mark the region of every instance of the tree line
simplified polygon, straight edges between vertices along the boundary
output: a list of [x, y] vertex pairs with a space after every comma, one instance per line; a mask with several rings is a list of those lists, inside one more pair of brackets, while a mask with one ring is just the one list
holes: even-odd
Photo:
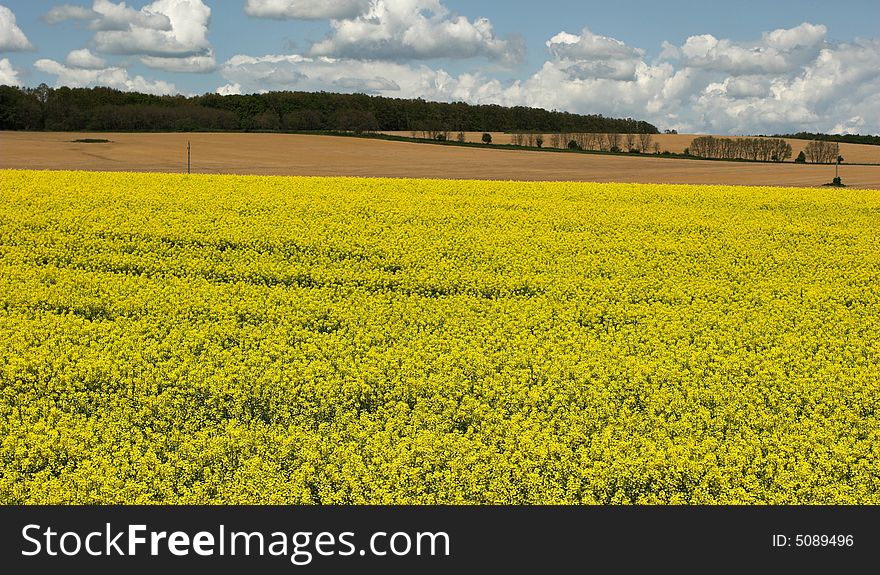
[[840, 157], [841, 163], [844, 159], [839, 156], [839, 144], [835, 142], [819, 140], [813, 140], [806, 145], [803, 151], [805, 162], [816, 163], [834, 163]]
[[840, 134], [827, 134], [803, 132], [799, 132], [794, 134], [778, 134], [774, 136], [779, 138], [800, 139], [826, 141], [844, 143], [849, 143], [875, 145], [880, 145], [880, 135]]
[[782, 162], [791, 157], [792, 153], [792, 146], [781, 138], [718, 138], [711, 136], [701, 136], [693, 139], [688, 149], [689, 155], [707, 158], [732, 160], [733, 159], [770, 162]]
[[430, 102], [420, 99], [401, 99], [361, 94], [344, 94], [324, 92], [276, 92], [246, 95], [157, 96], [102, 87], [90, 88], [50, 88], [44, 84], [34, 88], [0, 87], [0, 130], [90, 131], [376, 131], [506, 131], [659, 133], [655, 126], [640, 120], [607, 118], [601, 115], [584, 115], [534, 108]]

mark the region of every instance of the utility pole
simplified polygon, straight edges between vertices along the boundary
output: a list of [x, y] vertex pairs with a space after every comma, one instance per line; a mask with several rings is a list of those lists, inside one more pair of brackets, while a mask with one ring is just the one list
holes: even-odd
[[835, 171], [835, 181], [839, 183], [839, 168], [840, 162], [839, 143], [837, 143], [835, 147], [835, 164], [836, 168]]
[[191, 148], [190, 141], [188, 141], [187, 144], [187, 174], [191, 174]]

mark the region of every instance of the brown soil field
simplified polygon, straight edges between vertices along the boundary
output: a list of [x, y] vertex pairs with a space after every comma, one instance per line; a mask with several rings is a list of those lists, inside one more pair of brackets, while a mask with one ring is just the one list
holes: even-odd
[[[861, 163], [880, 164], [880, 146], [860, 144], [840, 143], [840, 154], [847, 163]], [[659, 144], [661, 151], [666, 151], [674, 153], [682, 153], [691, 143], [694, 138], [701, 136], [700, 134], [658, 134], [652, 136], [652, 148], [655, 141]], [[787, 161], [792, 161], [805, 147], [810, 141], [798, 139], [785, 139], [792, 147], [793, 156]], [[513, 144], [513, 134], [501, 132], [491, 132], [493, 144]], [[481, 143], [482, 132], [465, 132], [465, 142]], [[389, 131], [380, 133], [410, 138], [414, 135], [412, 131]], [[550, 136], [545, 134], [543, 147], [550, 147]], [[449, 132], [449, 139], [455, 139], [458, 132]], [[719, 137], [730, 137], [728, 136], [715, 136]], [[417, 137], [422, 137], [420, 133]]]
[[[240, 133], [164, 133], [112, 134], [0, 132], [0, 168], [164, 172], [186, 172], [186, 142], [192, 143], [192, 173], [400, 177], [474, 179], [754, 185], [781, 186], [818, 186], [833, 179], [835, 166], [705, 161], [637, 156], [564, 153], [449, 146], [332, 136]], [[842, 181], [850, 187], [880, 189], [880, 166], [843, 166], [841, 172]], [[79, 138], [106, 138], [112, 143], [72, 143]]]

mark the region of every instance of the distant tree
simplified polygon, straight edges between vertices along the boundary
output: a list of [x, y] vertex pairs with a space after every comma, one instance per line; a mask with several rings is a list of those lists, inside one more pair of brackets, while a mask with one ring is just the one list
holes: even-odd
[[28, 96], [18, 89], [10, 86], [0, 86], [0, 130], [37, 130], [41, 129], [42, 112], [40, 103], [35, 99]]
[[535, 139], [535, 143], [538, 148], [542, 148], [544, 141], [543, 135], [538, 135]]
[[321, 113], [316, 110], [293, 110], [283, 115], [281, 121], [283, 128], [289, 130], [319, 130], [322, 126], [322, 120]]
[[361, 110], [353, 108], [345, 108], [337, 111], [334, 116], [334, 129], [344, 131], [350, 131], [358, 133], [374, 131], [380, 128], [378, 122], [373, 112], [366, 110]]
[[843, 156], [839, 155], [838, 155], [837, 159], [837, 163], [840, 164], [844, 163], [844, 159]]
[[649, 149], [652, 142], [652, 134], [645, 132], [643, 132], [638, 135], [639, 139], [639, 151], [642, 153], [646, 153]]
[[626, 147], [626, 151], [632, 152], [636, 149], [635, 145], [636, 135], [632, 133], [626, 133], [625, 136]]
[[593, 150], [598, 148], [601, 149], [603, 140], [600, 134], [592, 133], [578, 134], [584, 139], [583, 149]]
[[712, 136], [700, 136], [693, 139], [689, 147], [690, 153], [695, 156], [706, 158], [723, 159], [729, 160], [734, 159], [769, 162], [770, 161], [781, 162], [791, 156], [791, 147], [785, 140], [778, 138], [720, 138]]
[[797, 163], [806, 163], [806, 156], [803, 150], [802, 150], [795, 159], [794, 162]]
[[608, 151], [615, 152], [620, 152], [620, 134], [611, 132], [613, 133], [606, 133], [605, 138], [607, 146]]
[[666, 134], [678, 134], [677, 130], [673, 129], [667, 129], [663, 132]]
[[568, 142], [567, 147], [568, 149], [573, 150], [578, 150], [582, 149], [581, 147], [576, 140], [573, 139]]
[[[254, 117], [252, 121], [252, 127], [254, 130], [265, 131], [276, 131], [280, 129], [281, 121], [277, 113], [271, 110], [268, 110]], [[192, 131], [195, 127], [187, 124], [187, 127], [181, 131]]]
[[838, 144], [827, 141], [819, 140], [812, 140], [805, 146], [804, 151], [807, 161], [814, 163], [833, 163], [838, 155]]
[[660, 146], [658, 142], [654, 142], [653, 145], [653, 152], [656, 154], [660, 154]]
[[37, 100], [42, 104], [46, 104], [53, 90], [45, 83], [41, 83], [37, 88], [32, 91]]
[[447, 137], [445, 133], [439, 133], [433, 138], [437, 141], [446, 141], [447, 139]]
[[466, 140], [465, 133], [462, 131], [460, 131], [457, 135], [457, 141], [461, 143], [464, 143]]
[[488, 145], [492, 143], [492, 135], [489, 133], [483, 133], [481, 138], [483, 143]]

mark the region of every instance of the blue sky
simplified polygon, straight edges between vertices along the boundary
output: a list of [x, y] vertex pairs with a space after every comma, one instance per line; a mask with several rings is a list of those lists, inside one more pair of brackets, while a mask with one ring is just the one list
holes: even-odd
[[0, 0], [0, 84], [106, 86], [157, 93], [243, 93], [291, 89], [365, 92], [390, 96], [520, 105], [646, 119], [661, 127], [691, 132], [766, 133], [797, 130], [880, 133], [880, 4], [877, 0], [696, 2], [683, 0], [592, 2], [564, 0], [498, 2], [483, 0], [160, 0], [151, 1], [73, 0]]

